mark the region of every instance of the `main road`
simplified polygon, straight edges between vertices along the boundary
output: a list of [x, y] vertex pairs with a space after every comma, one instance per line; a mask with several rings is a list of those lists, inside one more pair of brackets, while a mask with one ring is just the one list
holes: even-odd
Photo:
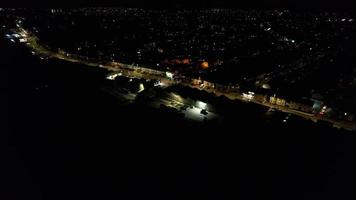
[[283, 112], [294, 114], [309, 120], [317, 121], [320, 120], [326, 121], [332, 123], [336, 127], [343, 128], [347, 130], [354, 131], [356, 130], [356, 122], [339, 121], [318, 116], [308, 113], [292, 109], [288, 107], [275, 105], [263, 100], [264, 96], [263, 95], [255, 94], [253, 98], [246, 99], [240, 93], [235, 91], [233, 92], [222, 91], [217, 89], [201, 87], [198, 85], [191, 84], [191, 82], [187, 82], [177, 81], [168, 77], [164, 76], [165, 72], [161, 72], [159, 71], [137, 66], [133, 66], [122, 63], [116, 62], [91, 61], [83, 59], [78, 56], [70, 54], [63, 52], [56, 52], [47, 48], [43, 45], [41, 45], [38, 38], [21, 27], [14, 31], [20, 35], [27, 40], [26, 44], [28, 48], [30, 48], [33, 53], [36, 54], [42, 58], [53, 58], [63, 60], [70, 62], [83, 64], [88, 66], [105, 68], [110, 71], [120, 73], [120, 75], [133, 78], [137, 78], [153, 80], [158, 80], [168, 86], [178, 84], [206, 91], [214, 94], [218, 96], [222, 95], [232, 100], [238, 100], [251, 102], [271, 108], [277, 109]]

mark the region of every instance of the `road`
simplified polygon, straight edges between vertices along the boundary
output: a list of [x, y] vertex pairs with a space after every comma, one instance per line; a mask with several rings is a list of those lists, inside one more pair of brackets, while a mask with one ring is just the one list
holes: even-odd
[[[161, 72], [161, 75], [154, 74], [152, 73], [148, 73], [151, 69], [136, 66], [132, 66], [122, 63], [116, 62], [90, 61], [82, 59], [78, 56], [64, 53], [55, 52], [51, 50], [40, 44], [39, 39], [35, 36], [31, 34], [27, 31], [20, 27], [17, 32], [25, 37], [26, 37], [27, 41], [26, 45], [36, 54], [41, 57], [48, 58], [54, 58], [71, 62], [83, 64], [88, 66], [104, 68], [111, 71], [121, 73], [121, 75], [132, 78], [136, 78], [154, 80], [158, 80], [168, 86], [175, 85], [177, 84], [194, 88], [201, 90], [204, 90], [217, 96], [223, 95], [232, 100], [238, 100], [246, 102], [247, 101], [253, 103], [280, 110], [280, 111], [297, 115], [306, 119], [315, 121], [321, 120], [326, 121], [332, 123], [335, 127], [342, 128], [352, 131], [356, 131], [356, 122], [338, 121], [318, 116], [289, 108], [289, 107], [275, 105], [264, 101], [263, 95], [255, 94], [253, 98], [246, 100], [240, 93], [236, 92], [226, 92], [211, 88], [202, 88], [198, 85], [194, 85], [189, 82], [185, 82], [177, 81], [170, 79], [163, 75], [166, 72]], [[103, 63], [109, 63], [107, 64], [101, 64]]]

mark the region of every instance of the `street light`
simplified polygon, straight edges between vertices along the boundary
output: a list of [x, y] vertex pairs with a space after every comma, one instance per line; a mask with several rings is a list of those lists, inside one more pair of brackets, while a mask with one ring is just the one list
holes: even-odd
[[196, 102], [197, 104], [196, 103], [197, 107], [201, 108], [202, 109], [206, 109], [207, 105], [207, 104], [201, 101], [198, 101]]
[[170, 79], [173, 79], [173, 73], [169, 72], [166, 72], [166, 77]]

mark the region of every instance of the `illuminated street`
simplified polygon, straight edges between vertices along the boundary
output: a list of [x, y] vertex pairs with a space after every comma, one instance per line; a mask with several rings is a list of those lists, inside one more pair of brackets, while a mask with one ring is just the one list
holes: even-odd
[[[245, 94], [241, 94], [238, 92], [225, 92], [210, 88], [202, 87], [186, 82], [176, 81], [171, 77], [167, 77], [165, 72], [156, 71], [158, 73], [151, 73], [152, 70], [136, 66], [131, 66], [126, 64], [115, 62], [116, 63], [103, 61], [97, 62], [92, 62], [79, 59], [74, 55], [70, 55], [63, 53], [56, 53], [51, 51], [40, 45], [39, 39], [27, 31], [20, 27], [18, 34], [22, 36], [27, 42], [27, 46], [40, 57], [50, 58], [54, 58], [71, 62], [80, 63], [88, 66], [105, 68], [110, 71], [119, 72], [115, 74], [116, 75], [108, 78], [113, 79], [117, 76], [123, 76], [131, 78], [135, 78], [151, 80], [158, 80], [163, 84], [167, 86], [179, 84], [213, 93], [218, 96], [223, 95], [232, 100], [239, 100], [259, 104], [268, 107], [277, 109], [289, 113], [303, 117], [303, 118], [315, 121], [322, 120], [330, 122], [334, 124], [334, 126], [344, 128], [348, 130], [356, 130], [356, 122], [347, 122], [337, 121], [323, 117], [321, 117], [300, 111], [294, 110], [287, 107], [275, 105], [269, 103], [263, 100], [264, 99], [263, 95], [256, 94], [252, 92]], [[189, 118], [199, 120], [206, 118], [215, 118], [214, 113], [209, 113], [205, 116], [200, 113], [200, 109], [194, 107], [192, 108], [188, 108], [182, 112]], [[172, 100], [169, 101], [161, 100], [167, 106], [172, 106]], [[98, 64], [100, 63], [112, 63], [110, 64]], [[180, 102], [176, 103], [180, 105]]]

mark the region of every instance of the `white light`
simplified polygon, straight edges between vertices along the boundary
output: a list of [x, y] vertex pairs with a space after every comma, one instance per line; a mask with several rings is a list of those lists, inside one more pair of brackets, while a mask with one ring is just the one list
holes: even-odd
[[161, 82], [159, 81], [157, 82], [155, 82], [154, 84], [155, 88], [156, 86], [160, 86]]
[[349, 114], [345, 113], [343, 114], [346, 116]]
[[155, 87], [159, 86], [164, 87], [162, 86], [166, 86], [166, 84], [160, 81], [159, 81], [155, 83], [154, 84]]
[[22, 32], [19, 34], [23, 37], [27, 37], [27, 32]]
[[244, 99], [249, 101], [253, 99], [255, 94], [255, 93], [250, 91], [247, 93], [243, 93], [242, 95], [243, 99]]
[[143, 84], [141, 83], [140, 82], [138, 94], [139, 93], [141, 92], [145, 89]]
[[242, 95], [244, 99], [251, 100], [253, 97], [253, 95], [244, 93]]
[[166, 72], [166, 77], [170, 79], [173, 79], [173, 73], [169, 72]]
[[106, 77], [108, 80], [115, 80], [115, 78], [119, 75], [117, 74], [113, 74]]
[[15, 33], [16, 34], [12, 34], [12, 36], [16, 38], [20, 38], [21, 36], [20, 35]]
[[177, 101], [179, 102], [183, 102], [183, 98], [179, 95], [174, 93], [171, 93], [172, 97]]
[[197, 101], [196, 104], [197, 107], [202, 109], [206, 109], [207, 105], [206, 103], [199, 101]]
[[196, 115], [200, 115], [201, 109], [200, 109], [196, 107], [192, 107], [194, 108], [190, 109], [191, 112]]

